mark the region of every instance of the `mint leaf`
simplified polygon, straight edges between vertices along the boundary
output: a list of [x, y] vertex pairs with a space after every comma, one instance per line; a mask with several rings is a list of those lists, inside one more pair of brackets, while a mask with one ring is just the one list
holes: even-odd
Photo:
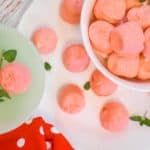
[[139, 0], [139, 2], [143, 3], [144, 2], [147, 0]]
[[4, 99], [0, 99], [0, 102], [6, 101]]
[[130, 120], [140, 122], [143, 120], [141, 116], [137, 115], [133, 116], [132, 117], [131, 115]]
[[150, 119], [146, 118], [143, 120], [143, 124], [150, 127]]
[[0, 89], [0, 98], [3, 97], [10, 99], [12, 98], [10, 96], [5, 90], [1, 89]]
[[89, 81], [84, 84], [84, 88], [85, 90], [89, 90], [91, 87], [90, 86], [90, 82]]
[[144, 125], [144, 121], [143, 119], [140, 123], [139, 121], [139, 125], [142, 126]]
[[0, 69], [2, 66], [3, 62], [3, 58], [0, 58]]
[[17, 51], [15, 50], [8, 50], [4, 52], [3, 55], [4, 59], [8, 62], [12, 62], [16, 59], [17, 53]]
[[50, 71], [52, 67], [48, 62], [45, 62], [44, 65], [46, 71]]
[[136, 116], [132, 116], [131, 115], [130, 120], [134, 121], [139, 122], [139, 125], [142, 126], [144, 125], [150, 127], [150, 119], [146, 117], [147, 111], [146, 111], [143, 116], [135, 115]]

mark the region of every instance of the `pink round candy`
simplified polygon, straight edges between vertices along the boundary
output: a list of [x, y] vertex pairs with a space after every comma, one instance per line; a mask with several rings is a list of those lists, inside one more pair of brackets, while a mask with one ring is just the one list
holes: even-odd
[[103, 127], [105, 129], [111, 132], [118, 132], [122, 131], [127, 128], [129, 120], [129, 115], [127, 110], [124, 105], [118, 102], [110, 102], [106, 104], [105, 104], [100, 113], [100, 118], [101, 124]]
[[5, 90], [10, 94], [20, 94], [26, 91], [29, 87], [30, 86], [32, 77], [31, 74], [30, 70], [24, 65], [19, 63], [9, 63], [11, 64], [6, 64], [0, 71], [0, 84], [4, 89]]
[[115, 23], [114, 24], [121, 20], [125, 15], [126, 7], [126, 0], [97, 0], [95, 4], [94, 10], [94, 14], [98, 20], [99, 19], [105, 20], [111, 23]]
[[145, 46], [143, 52], [144, 57], [148, 58], [149, 60], [150, 58], [150, 27], [146, 29], [145, 34]]
[[58, 103], [60, 107], [64, 112], [74, 114], [72, 113], [77, 113], [81, 111], [85, 105], [85, 100], [83, 92], [79, 87], [73, 84], [67, 84], [69, 85], [65, 85], [60, 91], [58, 95]]
[[143, 55], [147, 58], [150, 59], [150, 40], [146, 41], [145, 42], [145, 47], [143, 51]]
[[133, 78], [137, 76], [138, 72], [138, 70], [140, 62], [139, 56], [133, 57], [126, 57], [117, 55], [116, 53], [112, 53], [109, 57], [107, 61], [107, 66], [109, 70], [110, 71], [114, 74], [119, 76], [122, 77], [129, 78]]
[[145, 39], [146, 41], [150, 41], [150, 27], [146, 29], [145, 34]]
[[41, 27], [43, 28], [40, 28], [36, 31], [34, 32], [32, 36], [32, 40], [34, 44], [37, 48], [38, 51], [42, 54], [48, 54], [53, 51], [56, 47], [57, 41], [57, 37], [55, 31], [50, 28], [46, 27]]
[[145, 80], [149, 80], [150, 78], [150, 59], [149, 59], [142, 57], [140, 59], [140, 63], [138, 73], [138, 77], [137, 75], [138, 79]]
[[150, 5], [144, 5], [140, 7], [137, 7], [133, 8], [128, 11], [127, 17], [129, 21], [136, 21], [139, 25], [145, 29], [148, 27], [150, 27]]
[[105, 21], [98, 21], [94, 22], [90, 25], [89, 30], [89, 36], [91, 43], [96, 50], [101, 52], [105, 54], [108, 54], [112, 52], [112, 50], [110, 46], [110, 34], [113, 29], [114, 29], [113, 25]]
[[70, 24], [75, 25], [80, 23], [80, 16], [81, 15], [75, 14], [69, 11], [66, 7], [64, 3], [63, 2], [60, 6], [60, 8], [59, 13], [61, 18], [66, 22]]
[[81, 13], [82, 8], [84, 0], [64, 0], [64, 4], [67, 9], [68, 9], [70, 13], [78, 15], [82, 14]]
[[129, 56], [135, 56], [139, 55], [139, 54], [144, 48], [144, 41], [145, 39], [144, 34], [142, 29], [136, 22], [130, 21], [116, 27], [111, 33], [110, 39], [111, 47], [114, 51], [115, 52], [120, 55]]
[[92, 74], [91, 78], [90, 79], [90, 84], [93, 91], [97, 96], [108, 96], [114, 93], [117, 89], [117, 85], [107, 78], [101, 73], [97, 70], [95, 70]]
[[88, 56], [85, 50], [85, 49], [82, 44], [74, 44], [76, 45], [72, 45], [68, 47], [64, 50], [63, 57], [63, 61], [64, 65], [66, 68], [67, 69], [72, 72], [81, 72], [85, 70], [89, 65], [89, 63], [90, 61]]
[[127, 7], [127, 9], [129, 9], [135, 7], [141, 6], [143, 4], [138, 0], [126, 0], [127, 5], [126, 3]]

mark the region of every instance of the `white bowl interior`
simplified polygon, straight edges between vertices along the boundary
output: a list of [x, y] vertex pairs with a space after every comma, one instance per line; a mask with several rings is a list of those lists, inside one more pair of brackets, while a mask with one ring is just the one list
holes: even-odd
[[90, 22], [91, 21], [93, 8], [96, 0], [86, 0], [84, 3], [84, 4], [81, 17], [81, 29], [83, 41], [88, 54], [94, 64], [98, 70], [102, 72], [103, 74], [114, 82], [123, 87], [132, 89], [137, 90], [143, 92], [149, 92], [150, 90], [150, 81], [140, 81], [126, 80], [122, 78], [120, 78], [114, 75], [103, 65], [95, 54], [91, 45], [88, 34], [88, 30]]

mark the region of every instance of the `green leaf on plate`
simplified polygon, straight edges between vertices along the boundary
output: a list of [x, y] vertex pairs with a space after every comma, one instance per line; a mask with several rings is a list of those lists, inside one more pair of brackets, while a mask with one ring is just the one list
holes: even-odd
[[90, 83], [88, 80], [84, 85], [84, 88], [85, 90], [89, 90], [91, 88]]
[[46, 71], [50, 71], [52, 67], [48, 62], [45, 62], [44, 65]]
[[11, 99], [10, 95], [4, 90], [2, 89], [0, 89], [0, 98], [3, 97]]
[[5, 100], [4, 99], [0, 99], [0, 102], [4, 102]]
[[3, 58], [8, 62], [12, 62], [16, 59], [17, 53], [17, 51], [15, 50], [8, 50], [3, 53]]

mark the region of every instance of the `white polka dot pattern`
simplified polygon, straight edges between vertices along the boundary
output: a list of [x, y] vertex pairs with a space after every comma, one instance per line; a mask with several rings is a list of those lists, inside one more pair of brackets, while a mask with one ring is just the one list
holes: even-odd
[[22, 148], [25, 144], [25, 139], [23, 138], [21, 138], [17, 140], [17, 146], [18, 148]]
[[39, 130], [41, 135], [44, 135], [44, 131], [43, 126], [40, 126]]
[[47, 149], [45, 150], [51, 150], [52, 146], [51, 142], [46, 142], [46, 145]]
[[51, 130], [52, 133], [59, 134], [60, 133], [56, 127], [52, 127]]

